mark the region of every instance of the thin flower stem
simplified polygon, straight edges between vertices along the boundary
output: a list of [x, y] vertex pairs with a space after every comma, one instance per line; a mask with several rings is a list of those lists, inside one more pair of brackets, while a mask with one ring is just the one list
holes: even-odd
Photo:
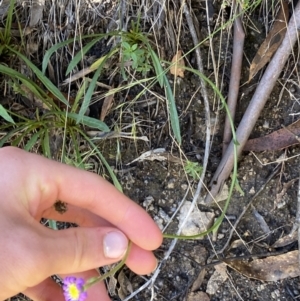
[[112, 269], [108, 272], [100, 276], [91, 278], [88, 280], [84, 286], [84, 291], [85, 291], [98, 282], [102, 281], [107, 278], [114, 275], [117, 271], [121, 269], [125, 263], [127, 259], [131, 248], [132, 243], [133, 242], [129, 241], [127, 249], [125, 254], [122, 260]]

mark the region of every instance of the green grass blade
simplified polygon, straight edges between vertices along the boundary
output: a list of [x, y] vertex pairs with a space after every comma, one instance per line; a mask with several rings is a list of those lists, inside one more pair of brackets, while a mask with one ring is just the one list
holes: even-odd
[[38, 69], [31, 61], [27, 59], [24, 55], [10, 47], [7, 47], [10, 51], [14, 53], [26, 63], [36, 75], [38, 78], [44, 85], [53, 95], [67, 106], [69, 106], [69, 104], [65, 97], [55, 85]]
[[117, 47], [112, 49], [111, 50], [108, 54], [107, 54], [101, 57], [94, 62], [90, 67], [91, 70], [96, 70], [96, 69], [101, 67], [102, 69], [102, 67], [108, 58], [112, 57], [113, 55], [119, 51], [119, 48]]
[[96, 85], [98, 79], [101, 72], [102, 68], [99, 68], [95, 73], [90, 83], [83, 100], [82, 104], [80, 108], [76, 122], [78, 124], [83, 118], [83, 117], [87, 110], [90, 104], [92, 96], [94, 92]]
[[72, 38], [54, 45], [50, 49], [45, 52], [44, 57], [42, 63], [42, 72], [44, 75], [49, 61], [52, 55], [59, 49], [73, 42], [74, 40], [74, 38]]
[[[110, 130], [108, 126], [103, 122], [100, 120], [91, 117], [85, 116], [81, 116], [83, 117], [79, 120], [82, 124], [92, 128], [94, 128], [104, 132], [110, 132]], [[78, 114], [74, 113], [68, 113], [67, 118], [74, 119], [72, 120], [77, 120], [78, 118]], [[64, 112], [55, 112], [58, 114], [62, 115], [66, 115], [66, 113]]]
[[51, 159], [50, 141], [50, 139], [48, 129], [45, 129], [44, 132], [44, 137], [42, 139], [42, 143], [43, 155], [50, 159]]
[[73, 70], [82, 59], [83, 57], [90, 48], [95, 45], [98, 41], [100, 41], [102, 37], [101, 38], [92, 40], [92, 41], [85, 45], [74, 57], [69, 64], [67, 69], [66, 72], [66, 76]]
[[72, 127], [69, 132], [69, 133], [73, 142], [74, 150], [75, 150], [76, 166], [77, 167], [82, 169], [85, 170], [81, 154], [79, 147], [79, 144], [77, 143], [78, 139], [77, 139]]
[[26, 144], [24, 148], [25, 151], [30, 151], [37, 141], [38, 138], [40, 137], [41, 131], [39, 131], [34, 134], [32, 136], [28, 142]]
[[148, 49], [150, 53], [154, 67], [157, 78], [158, 81], [161, 87], [165, 86], [164, 85], [164, 78], [165, 72], [163, 70], [159, 59], [155, 52], [154, 52], [150, 46], [148, 46]]
[[83, 96], [88, 86], [88, 80], [85, 78], [83, 78], [83, 82], [82, 80], [81, 85], [76, 95], [74, 103], [71, 108], [71, 113], [75, 113], [76, 112], [79, 105], [79, 102]]
[[24, 125], [24, 132], [23, 130], [19, 130], [20, 133], [18, 137], [11, 141], [11, 145], [13, 146], [17, 146], [24, 140], [26, 136], [34, 130], [35, 130], [35, 128], [39, 126], [38, 124], [34, 124], [32, 125], [30, 121], [28, 123]]
[[181, 136], [179, 121], [178, 113], [176, 107], [174, 96], [168, 80], [166, 76], [164, 74], [164, 81], [165, 91], [168, 102], [170, 119], [171, 121], [171, 126], [175, 137], [179, 144], [181, 144], [182, 141]]
[[16, 133], [24, 128], [24, 124], [22, 127], [19, 126], [13, 129], [7, 133], [4, 137], [0, 139], [0, 148], [3, 147], [4, 144]]
[[92, 142], [90, 138], [81, 131], [80, 130], [81, 135], [85, 138], [92, 148], [97, 154], [102, 162], [106, 168], [112, 180], [115, 187], [121, 192], [123, 192], [122, 186], [121, 185], [112, 169], [102, 154], [99, 150], [97, 146]]
[[15, 5], [16, 0], [11, 0], [9, 6], [10, 4], [9, 9], [7, 13], [7, 19], [6, 21], [4, 35], [5, 43], [9, 44], [9, 42], [11, 35], [11, 31], [12, 21], [13, 13]]
[[14, 120], [12, 118], [7, 112], [5, 108], [0, 104], [0, 116], [3, 118], [7, 121], [11, 123], [15, 124]]
[[46, 70], [47, 66], [48, 63], [52, 55], [59, 49], [75, 41], [91, 38], [96, 40], [96, 42], [103, 38], [104, 37], [106, 37], [121, 34], [118, 32], [109, 32], [111, 33], [101, 34], [94, 34], [82, 36], [75, 39], [73, 38], [67, 40], [59, 43], [53, 46], [48, 50], [46, 52], [43, 59], [42, 66], [42, 73], [44, 74]]
[[78, 118], [75, 123], [79, 123], [82, 119], [88, 108], [97, 83], [97, 81], [101, 73], [103, 67], [106, 61], [109, 57], [109, 55], [107, 55], [102, 58], [101, 57], [101, 62], [98, 67], [98, 64], [97, 66], [98, 68], [95, 73], [90, 83], [86, 93], [80, 109], [78, 114]]
[[35, 84], [34, 82], [27, 78], [25, 76], [13, 69], [0, 64], [0, 73], [6, 74], [7, 75], [13, 79], [15, 79], [15, 78], [19, 80], [38, 98], [42, 100], [46, 98], [44, 97], [47, 97], [46, 93]]

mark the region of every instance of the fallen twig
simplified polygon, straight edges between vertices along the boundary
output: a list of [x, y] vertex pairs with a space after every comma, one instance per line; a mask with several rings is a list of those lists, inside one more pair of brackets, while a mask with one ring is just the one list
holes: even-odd
[[298, 38], [298, 30], [300, 27], [300, 2], [298, 2], [297, 6], [296, 6], [288, 26], [287, 32], [281, 45], [275, 54], [264, 74], [242, 119], [236, 132], [237, 141], [231, 141], [211, 181], [210, 188], [210, 193], [208, 193], [205, 200], [206, 204], [210, 204], [215, 196], [220, 192], [225, 181], [231, 173], [234, 162], [234, 143], [238, 143], [237, 148], [237, 154], [240, 155], [265, 104], [292, 50], [294, 45]]
[[[245, 34], [242, 25], [241, 16], [239, 15], [234, 22], [234, 32], [233, 49], [232, 60], [229, 89], [228, 96], [227, 105], [230, 112], [231, 118], [233, 121], [235, 116], [236, 106], [239, 90], [240, 81], [242, 65], [243, 54], [243, 50]], [[232, 138], [232, 132], [230, 123], [230, 119], [228, 115], [226, 115], [224, 128], [223, 141], [223, 156]], [[233, 10], [236, 14], [240, 14], [241, 9], [239, 4], [234, 1], [233, 4]]]

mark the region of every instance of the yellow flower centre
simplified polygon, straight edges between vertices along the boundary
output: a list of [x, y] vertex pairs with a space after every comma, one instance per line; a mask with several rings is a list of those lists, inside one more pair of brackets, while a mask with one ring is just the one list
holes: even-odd
[[78, 300], [80, 295], [80, 291], [79, 290], [75, 284], [71, 284], [68, 289], [69, 290], [69, 294], [73, 301], [74, 300]]

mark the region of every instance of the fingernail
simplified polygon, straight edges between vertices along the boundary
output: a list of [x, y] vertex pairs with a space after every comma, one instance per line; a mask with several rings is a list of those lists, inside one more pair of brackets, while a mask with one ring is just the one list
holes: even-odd
[[121, 232], [117, 231], [113, 231], [115, 232], [110, 232], [106, 234], [103, 241], [104, 253], [105, 257], [113, 259], [118, 258], [125, 254], [128, 244], [128, 240], [126, 236]]
[[155, 272], [158, 266], [158, 262], [159, 263], [157, 259], [158, 258], [154, 258], [156, 259], [156, 265], [152, 272], [152, 273]]

